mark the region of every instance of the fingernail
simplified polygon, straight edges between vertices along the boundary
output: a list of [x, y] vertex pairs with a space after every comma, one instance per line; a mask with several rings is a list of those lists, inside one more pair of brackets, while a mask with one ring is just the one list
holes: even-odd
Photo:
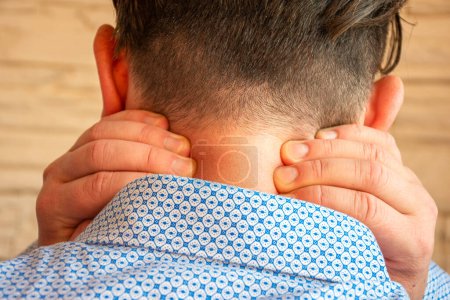
[[172, 169], [176, 175], [185, 176], [189, 176], [193, 174], [194, 165], [192, 160], [187, 158], [178, 158], [173, 161], [172, 165]]
[[164, 145], [165, 149], [169, 150], [169, 151], [177, 153], [182, 149], [183, 145], [183, 141], [179, 138], [172, 136], [167, 136], [164, 141]]
[[321, 139], [328, 139], [326, 140], [336, 139], [338, 134], [337, 133], [336, 131], [332, 130], [321, 130], [316, 134], [316, 138]]
[[295, 159], [297, 159], [302, 158], [308, 154], [309, 150], [308, 144], [307, 146], [306, 144], [299, 142], [289, 142], [287, 146], [287, 155], [292, 158]]
[[288, 184], [294, 181], [298, 176], [298, 172], [296, 168], [287, 166], [289, 167], [282, 167], [278, 168], [275, 172], [276, 172], [275, 176], [279, 178], [284, 184]]

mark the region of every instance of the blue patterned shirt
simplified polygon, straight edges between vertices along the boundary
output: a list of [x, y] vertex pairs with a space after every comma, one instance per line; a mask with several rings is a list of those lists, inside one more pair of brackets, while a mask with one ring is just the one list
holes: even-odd
[[[151, 175], [132, 182], [115, 197], [75, 241], [34, 249], [12, 260], [0, 263], [0, 299], [24, 298], [109, 299], [234, 299], [267, 298], [336, 299], [362, 298], [373, 299], [402, 299], [408, 297], [402, 286], [390, 280], [380, 248], [370, 230], [358, 221], [338, 212], [302, 201], [202, 180], [164, 175]], [[430, 270], [426, 299], [443, 299], [450, 296], [450, 276], [433, 263]]]

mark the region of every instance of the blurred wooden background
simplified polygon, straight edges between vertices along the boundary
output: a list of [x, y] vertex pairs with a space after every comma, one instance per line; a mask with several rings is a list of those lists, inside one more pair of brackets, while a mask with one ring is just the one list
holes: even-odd
[[[101, 101], [92, 51], [92, 40], [97, 27], [103, 23], [114, 23], [114, 17], [111, 0], [0, 0], [0, 260], [15, 256], [36, 238], [37, 230], [34, 211], [35, 199], [41, 185], [41, 175], [44, 167], [67, 150], [81, 133], [100, 117]], [[411, 0], [404, 12], [404, 17], [417, 26], [405, 26], [404, 60], [396, 73], [404, 79], [406, 87], [406, 102], [392, 131], [404, 155], [404, 160], [418, 175], [437, 201], [440, 211], [436, 234], [435, 261], [450, 271], [450, 84], [450, 0]]]

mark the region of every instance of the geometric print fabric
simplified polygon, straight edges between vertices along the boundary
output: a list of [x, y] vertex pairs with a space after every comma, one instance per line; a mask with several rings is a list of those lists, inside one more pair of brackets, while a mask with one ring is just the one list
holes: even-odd
[[240, 299], [291, 297], [308, 299], [361, 298], [375, 299], [408, 297], [399, 283], [390, 281], [381, 252], [370, 230], [360, 222], [336, 211], [298, 200], [201, 180], [167, 175], [149, 175], [127, 185], [106, 207], [74, 242], [38, 248], [11, 261], [0, 264], [0, 298], [77, 298], [140, 299], [144, 298], [189, 299]]
[[90, 244], [115, 245], [146, 248], [172, 253], [177, 253], [250, 266], [283, 273], [334, 281], [363, 280], [376, 279], [383, 283], [388, 277], [383, 258], [370, 230], [353, 219], [334, 211], [305, 202], [283, 197], [200, 180], [169, 176], [159, 177], [154, 175], [131, 183], [98, 217], [95, 222], [77, 240]]

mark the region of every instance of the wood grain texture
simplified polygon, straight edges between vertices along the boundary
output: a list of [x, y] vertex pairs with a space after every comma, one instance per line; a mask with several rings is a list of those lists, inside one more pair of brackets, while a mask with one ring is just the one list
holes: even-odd
[[402, 152], [404, 162], [418, 175], [437, 203], [440, 211], [435, 233], [435, 249], [433, 259], [448, 272], [450, 271], [450, 191], [448, 187], [450, 180], [449, 169], [450, 171], [450, 0], [411, 0], [404, 11], [405, 19], [415, 24], [414, 26], [405, 24], [404, 45], [404, 50], [401, 64], [395, 73], [404, 79], [405, 85], [405, 103], [392, 129], [393, 133]]
[[[96, 30], [101, 23], [113, 23], [114, 17], [111, 0], [0, 0], [0, 88], [0, 259], [7, 259], [17, 254], [36, 238], [37, 229], [34, 214], [34, 201], [42, 183], [41, 179], [43, 168], [67, 150], [81, 133], [98, 119], [101, 109], [101, 100], [92, 50], [92, 40]], [[450, 0], [411, 0], [404, 10], [404, 17], [416, 26], [405, 25], [405, 44], [402, 62], [396, 73], [404, 78], [406, 90], [405, 104], [392, 130], [402, 151], [404, 161], [416, 172], [437, 202], [440, 210], [436, 233], [435, 261], [450, 272], [450, 177], [450, 50]]]
[[406, 9], [409, 14], [421, 16], [424, 15], [446, 15], [450, 14], [450, 2], [447, 0], [410, 0], [407, 5]]
[[20, 0], [0, 0], [0, 71], [0, 239], [0, 260], [15, 256], [37, 237], [37, 228], [34, 211], [36, 197], [42, 183], [42, 171], [48, 164], [66, 151], [80, 134], [98, 119], [101, 111], [101, 100], [92, 50], [92, 40], [97, 28], [103, 23], [113, 23], [114, 17], [111, 2], [106, 0]]

